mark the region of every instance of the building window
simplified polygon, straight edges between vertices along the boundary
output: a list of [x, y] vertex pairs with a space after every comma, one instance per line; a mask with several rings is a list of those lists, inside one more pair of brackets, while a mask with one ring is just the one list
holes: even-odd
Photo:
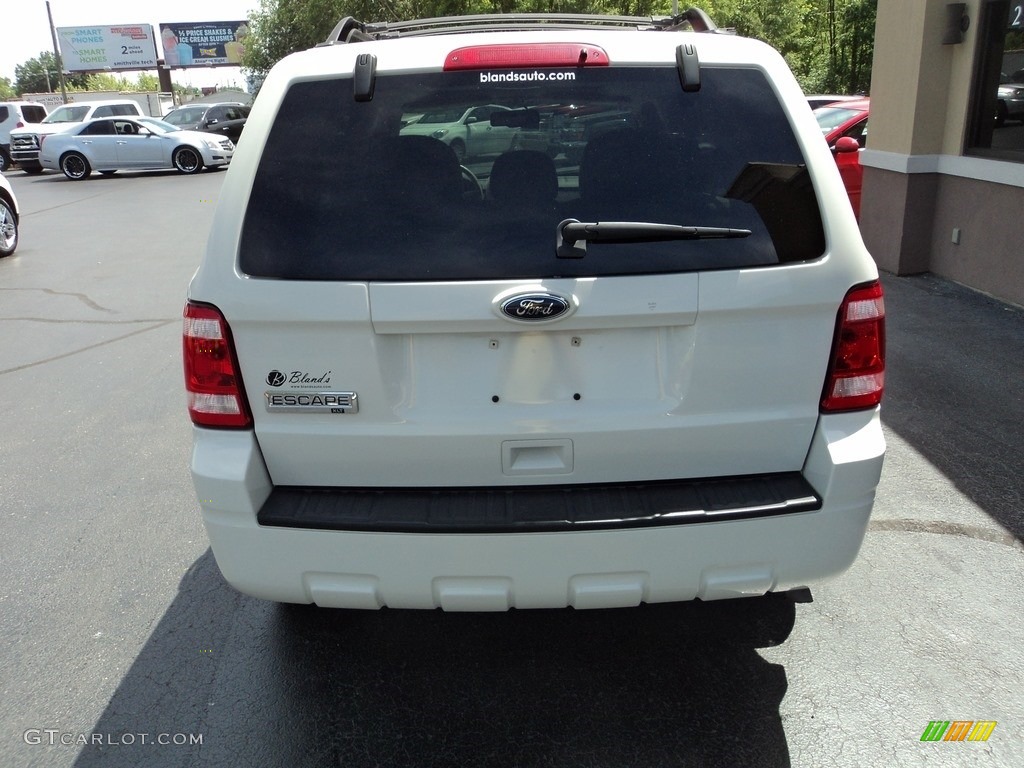
[[971, 123], [968, 134], [967, 154], [1024, 162], [1024, 0], [998, 0], [983, 3], [980, 10], [981, 20], [971, 108]]

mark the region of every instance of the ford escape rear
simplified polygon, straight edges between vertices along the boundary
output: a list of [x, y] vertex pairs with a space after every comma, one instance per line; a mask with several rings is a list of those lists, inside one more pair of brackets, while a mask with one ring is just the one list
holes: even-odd
[[[531, 16], [474, 17], [372, 25], [347, 19], [327, 44], [281, 61], [263, 86], [223, 187], [204, 261], [191, 283], [184, 321], [185, 374], [194, 433], [192, 473], [214, 554], [226, 580], [245, 593], [272, 600], [354, 608], [400, 607], [457, 610], [629, 606], [647, 602], [738, 597], [803, 587], [840, 573], [854, 560], [866, 529], [885, 449], [878, 412], [884, 377], [884, 308], [876, 270], [865, 250], [834, 164], [798, 86], [778, 53], [759, 42], [689, 29], [714, 28], [693, 10], [674, 20]], [[424, 115], [465, 116], [475, 109], [476, 150], [456, 152], [443, 136], [411, 128]], [[568, 146], [554, 139], [575, 115], [600, 116]]]

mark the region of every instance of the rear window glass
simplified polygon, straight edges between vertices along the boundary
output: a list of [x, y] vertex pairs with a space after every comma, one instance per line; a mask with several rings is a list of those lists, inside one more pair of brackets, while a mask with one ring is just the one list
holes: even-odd
[[117, 132], [112, 121], [108, 120], [94, 120], [92, 123], [88, 124], [80, 131], [79, 135], [113, 135]]
[[182, 109], [172, 111], [165, 116], [164, 120], [175, 125], [180, 125], [188, 123], [195, 123], [201, 120], [206, 110], [205, 106], [200, 108]]
[[848, 121], [862, 114], [862, 110], [856, 110], [837, 107], [824, 107], [813, 110], [818, 124], [823, 134], [827, 134]]
[[[391, 281], [501, 279], [646, 274], [770, 265], [819, 258], [825, 246], [818, 204], [795, 138], [778, 100], [762, 73], [756, 70], [704, 68], [700, 92], [683, 93], [675, 67], [564, 70], [544, 78], [505, 78], [478, 71], [379, 76], [372, 101], [355, 102], [350, 78], [307, 82], [291, 86], [270, 133], [253, 184], [240, 244], [240, 267], [247, 275], [290, 279]], [[644, 222], [751, 230], [746, 238], [588, 243], [583, 258], [556, 258], [556, 229], [567, 218], [585, 222]]]

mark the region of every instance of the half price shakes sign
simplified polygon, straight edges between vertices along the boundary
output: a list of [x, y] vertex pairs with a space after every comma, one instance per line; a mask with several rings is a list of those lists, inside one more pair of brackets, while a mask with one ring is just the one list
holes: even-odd
[[188, 23], [163, 23], [159, 24], [165, 66], [169, 68], [225, 65], [240, 66], [249, 30], [246, 21], [227, 21], [222, 22]]

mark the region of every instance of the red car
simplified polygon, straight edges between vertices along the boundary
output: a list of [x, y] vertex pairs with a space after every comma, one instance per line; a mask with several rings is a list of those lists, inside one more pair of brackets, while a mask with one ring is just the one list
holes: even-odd
[[869, 98], [863, 98], [834, 103], [814, 110], [820, 129], [836, 158], [837, 164], [855, 214], [859, 218], [863, 171], [859, 159], [859, 151], [866, 145], [869, 113]]

